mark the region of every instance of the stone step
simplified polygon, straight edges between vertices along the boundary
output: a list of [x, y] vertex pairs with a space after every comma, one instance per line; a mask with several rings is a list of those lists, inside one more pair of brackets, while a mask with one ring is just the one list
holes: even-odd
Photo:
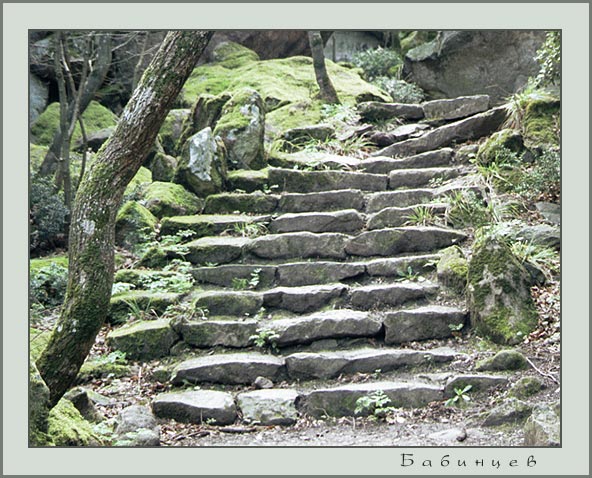
[[316, 261], [314, 262], [298, 262], [282, 264], [277, 266], [278, 274], [278, 284], [282, 286], [296, 286], [337, 282], [359, 276], [364, 275], [366, 272], [365, 263], [332, 262], [328, 261]]
[[326, 284], [324, 285], [314, 285], [294, 287], [278, 287], [261, 293], [263, 298], [263, 305], [267, 308], [281, 309], [297, 313], [305, 313], [317, 310], [328, 305], [345, 294], [348, 288], [345, 284]]
[[436, 293], [438, 289], [437, 285], [425, 282], [421, 283], [411, 283], [376, 284], [358, 287], [350, 289], [349, 293], [348, 302], [352, 308], [356, 309], [367, 310], [389, 306], [398, 306], [407, 302], [426, 298]]
[[201, 237], [217, 235], [226, 232], [240, 233], [241, 229], [250, 224], [259, 224], [266, 225], [271, 221], [271, 216], [253, 216], [242, 214], [200, 214], [202, 215], [180, 216], [175, 216], [162, 219], [161, 232], [162, 235], [174, 235], [180, 231], [186, 230], [190, 230], [194, 232], [196, 237]]
[[383, 191], [387, 189], [388, 183], [388, 176], [382, 175], [354, 172], [338, 171], [302, 171], [278, 168], [269, 168], [269, 186], [278, 186], [279, 191], [304, 193], [336, 190], [341, 189], [358, 189], [364, 191]]
[[368, 217], [367, 228], [371, 230], [412, 225], [414, 216], [419, 219], [418, 208], [423, 208], [429, 211], [434, 218], [442, 218], [446, 211], [448, 205], [434, 203], [421, 206], [393, 207], [384, 208], [379, 212]]
[[302, 352], [289, 355], [285, 358], [288, 376], [292, 379], [301, 379], [305, 380], [334, 378], [344, 374], [349, 375], [357, 373], [373, 373], [379, 370], [383, 373], [392, 371], [404, 367], [427, 365], [452, 361], [458, 354], [451, 349], [445, 348], [422, 351], [407, 349], [389, 349], [364, 348], [356, 350], [316, 352]]
[[447, 167], [445, 168], [430, 168], [408, 169], [400, 169], [391, 171], [389, 175], [389, 189], [393, 190], [403, 188], [419, 188], [430, 184], [430, 180], [440, 182], [455, 178], [463, 174], [463, 169]]
[[239, 348], [249, 347], [252, 343], [251, 337], [257, 333], [258, 321], [251, 319], [238, 320], [233, 318], [223, 319], [193, 320], [192, 321], [180, 320], [173, 324], [173, 328], [179, 335], [185, 343], [194, 347], [201, 348], [206, 348], [220, 346], [224, 347]]
[[231, 262], [240, 258], [243, 252], [243, 248], [252, 241], [248, 238], [242, 237], [220, 236], [216, 237], [206, 237], [184, 244], [188, 251], [184, 258], [194, 264], [205, 264], [209, 263], [222, 264]]
[[205, 214], [224, 214], [237, 213], [267, 214], [275, 212], [278, 206], [280, 195], [266, 194], [258, 191], [253, 193], [221, 193], [208, 196], [206, 199], [203, 212]]
[[325, 416], [335, 417], [348, 416], [360, 416], [367, 415], [369, 411], [356, 413], [356, 403], [358, 399], [370, 396], [375, 393], [381, 392], [389, 398], [390, 402], [384, 405], [399, 408], [413, 408], [424, 407], [431, 402], [443, 400], [444, 394], [443, 387], [435, 385], [413, 382], [380, 381], [376, 382], [353, 384], [314, 390], [304, 394], [301, 404], [302, 410], [307, 414], [313, 417], [318, 418]]
[[303, 231], [316, 232], [335, 232], [352, 233], [359, 232], [365, 225], [365, 217], [353, 209], [348, 209], [332, 212], [291, 213], [284, 214], [271, 221], [269, 225], [269, 231], [272, 233], [282, 233]]
[[307, 212], [328, 211], [347, 209], [351, 209], [363, 211], [365, 202], [363, 193], [359, 190], [345, 189], [313, 193], [283, 193], [280, 198], [278, 208], [280, 212], [297, 213]]
[[202, 310], [207, 315], [242, 317], [251, 317], [256, 315], [264, 305], [264, 297], [260, 292], [246, 291], [236, 291], [214, 290], [210, 291], [193, 293], [191, 296], [191, 300], [196, 310]]
[[466, 96], [449, 99], [444, 99], [429, 101], [422, 104], [426, 120], [453, 120], [467, 117], [479, 113], [483, 112], [489, 109], [490, 99], [488, 95], [476, 95], [472, 96]]
[[413, 189], [397, 191], [392, 191], [376, 193], [367, 195], [366, 213], [375, 213], [389, 207], [407, 207], [427, 203], [433, 200], [436, 196], [436, 190], [429, 188], [421, 188], [417, 189]]
[[228, 425], [234, 423], [237, 417], [237, 412], [235, 403], [231, 394], [226, 392], [207, 390], [192, 390], [187, 391], [159, 394], [152, 402], [152, 408], [156, 417], [166, 419], [173, 419], [180, 422], [193, 423], [210, 423], [218, 425]]
[[253, 256], [263, 259], [311, 258], [338, 258], [342, 259], [346, 257], [345, 248], [345, 244], [350, 240], [351, 236], [339, 233], [321, 233], [317, 234], [309, 232], [295, 232], [297, 233], [275, 234], [263, 236], [251, 240], [247, 247], [247, 251]]
[[385, 120], [395, 118], [409, 120], [414, 120], [421, 119], [425, 116], [421, 105], [400, 103], [385, 103], [373, 101], [359, 103], [358, 109], [362, 119], [372, 121]]
[[197, 267], [192, 270], [193, 277], [197, 282], [238, 289], [243, 288], [259, 289], [272, 287], [277, 284], [276, 274], [278, 269], [276, 265], [252, 264], [228, 264], [224, 265], [207, 267]]
[[450, 229], [424, 226], [380, 229], [362, 233], [348, 241], [345, 246], [345, 252], [350, 255], [361, 256], [394, 256], [400, 253], [409, 252], [421, 252], [434, 250], [452, 245], [466, 239], [466, 234]]
[[403, 158], [397, 159], [385, 156], [372, 157], [364, 159], [358, 167], [369, 173], [378, 174], [389, 174], [391, 171], [401, 169], [409, 169], [430, 168], [450, 165], [453, 157], [453, 150], [450, 148], [443, 148], [435, 151], [431, 151]]
[[193, 383], [203, 383], [201, 382], [238, 385], [251, 385], [257, 377], [263, 377], [274, 381], [283, 377], [285, 373], [285, 359], [271, 355], [252, 352], [242, 352], [238, 353], [207, 355], [185, 361], [179, 364], [173, 369], [171, 381], [175, 385], [181, 385], [186, 382]]
[[385, 336], [385, 343], [390, 344], [397, 344], [414, 341], [433, 339], [441, 339], [453, 336], [453, 331], [461, 330], [466, 325], [468, 318], [468, 312], [457, 308], [433, 305], [412, 309], [386, 313], [384, 318]]
[[372, 277], [376, 276], [381, 277], [406, 277], [410, 272], [414, 274], [421, 274], [428, 273], [434, 270], [440, 258], [438, 254], [414, 254], [401, 257], [375, 259], [365, 262], [366, 269], [366, 273]]
[[243, 421], [250, 424], [257, 424], [265, 426], [290, 425], [294, 424], [297, 420], [298, 416], [296, 405], [299, 395], [297, 391], [292, 389], [266, 389], [264, 390], [257, 390], [238, 394], [236, 400], [241, 412]]

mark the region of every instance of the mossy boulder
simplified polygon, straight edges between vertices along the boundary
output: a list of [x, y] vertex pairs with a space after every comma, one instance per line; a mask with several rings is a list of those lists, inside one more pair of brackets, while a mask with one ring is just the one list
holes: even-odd
[[156, 217], [161, 218], [166, 216], [185, 215], [196, 214], [203, 208], [203, 201], [180, 185], [174, 183], [155, 181], [146, 188], [143, 200], [144, 206]]
[[97, 379], [106, 378], [118, 378], [131, 375], [132, 371], [130, 367], [121, 355], [117, 355], [109, 354], [110, 355], [89, 359], [83, 364], [77, 376], [77, 382], [84, 383]]
[[157, 152], [149, 164], [149, 168], [152, 173], [153, 180], [156, 181], [170, 182], [174, 180], [175, 172], [177, 168], [177, 158], [160, 152]]
[[144, 191], [153, 180], [152, 172], [148, 168], [141, 166], [136, 174], [128, 184], [125, 190], [124, 195], [125, 200], [132, 200], [139, 199], [142, 195]]
[[167, 115], [163, 123], [159, 132], [159, 139], [165, 153], [169, 155], [176, 156], [178, 142], [182, 134], [184, 125], [190, 115], [190, 109], [172, 109]]
[[31, 143], [29, 146], [29, 155], [31, 172], [37, 171], [40, 167], [49, 149], [49, 146], [39, 145]]
[[202, 197], [219, 192], [223, 189], [227, 172], [226, 154], [223, 143], [214, 137], [212, 131], [209, 127], [202, 130], [189, 138], [183, 148], [183, 153], [178, 165], [174, 180], [175, 182], [184, 186], [198, 196]]
[[159, 358], [168, 355], [170, 350], [174, 343], [178, 340], [178, 336], [170, 326], [169, 320], [158, 319], [158, 320], [142, 321], [128, 324], [110, 332], [107, 337], [107, 343], [115, 349], [125, 353], [128, 358], [135, 360], [150, 360]]
[[491, 135], [479, 148], [477, 155], [477, 160], [479, 164], [486, 165], [503, 162], [507, 161], [508, 152], [518, 154], [524, 150], [524, 142], [522, 136], [518, 131], [511, 129], [504, 129]]
[[118, 212], [116, 219], [115, 232], [115, 238], [116, 244], [131, 250], [140, 242], [142, 242], [149, 237], [150, 233], [152, 233], [157, 223], [155, 216], [145, 207], [135, 201], [127, 201]]
[[452, 246], [445, 249], [441, 252], [440, 260], [437, 265], [437, 271], [438, 281], [442, 284], [455, 290], [460, 293], [464, 292], [467, 285], [468, 262], [459, 246]]
[[492, 357], [484, 360], [478, 363], [476, 369], [479, 371], [494, 371], [517, 370], [528, 368], [528, 364], [525, 357], [520, 352], [513, 350], [502, 350]]
[[72, 402], [66, 399], [62, 399], [58, 403], [49, 413], [49, 420], [48, 433], [52, 440], [55, 446], [100, 446], [103, 444], [99, 435], [95, 433], [91, 424], [83, 418]]
[[189, 137], [207, 127], [214, 129], [220, 117], [223, 107], [231, 98], [231, 94], [225, 92], [216, 96], [205, 93], [200, 95], [193, 106], [190, 114], [183, 126], [183, 131], [180, 139], [178, 140], [179, 144], [184, 144]]
[[[59, 128], [60, 116], [60, 104], [56, 102], [49, 105], [46, 109], [35, 121], [31, 126], [31, 132], [37, 145], [50, 145], [56, 132]], [[87, 135], [91, 134], [116, 125], [118, 120], [116, 115], [108, 109], [95, 101], [91, 101], [87, 108], [82, 115], [82, 117]], [[77, 123], [72, 138], [72, 148], [82, 136], [79, 125]]]
[[49, 395], [49, 390], [39, 373], [32, 360], [29, 364], [29, 390], [28, 394], [29, 414], [29, 444], [32, 446], [46, 446], [52, 443], [48, 433], [48, 420], [50, 408]]
[[34, 362], [36, 361], [46, 347], [49, 341], [52, 332], [46, 331], [42, 331], [34, 327], [30, 327], [29, 329], [30, 359]]
[[474, 246], [473, 255], [469, 263], [468, 274], [468, 298], [472, 324], [480, 335], [487, 337], [496, 343], [514, 345], [520, 342], [536, 328], [538, 318], [535, 306], [530, 293], [530, 278], [528, 273], [512, 253], [506, 242], [492, 234], [482, 232], [477, 236]]
[[256, 52], [242, 45], [232, 42], [223, 42], [216, 46], [211, 55], [213, 62], [230, 69], [236, 68], [255, 61], [259, 61], [259, 57]]
[[144, 315], [150, 315], [153, 311], [158, 314], [162, 314], [168, 306], [177, 303], [179, 297], [179, 293], [172, 293], [145, 291], [131, 291], [115, 295], [111, 297], [108, 319], [111, 324], [121, 324], [127, 322], [129, 314]]
[[543, 386], [543, 382], [536, 377], [531, 376], [527, 376], [522, 378], [516, 382], [509, 392], [510, 395], [520, 399], [525, 399], [530, 397], [536, 394], [542, 390]]
[[29, 269], [32, 274], [36, 272], [53, 264], [63, 267], [68, 268], [68, 258], [67, 254], [62, 254], [60, 255], [50, 256], [46, 257], [31, 259]]
[[538, 145], [543, 144], [559, 146], [560, 138], [560, 100], [549, 95], [540, 95], [528, 102], [524, 109], [523, 128], [525, 141], [527, 145]]
[[254, 90], [247, 87], [236, 92], [223, 108], [219, 119], [214, 130], [214, 135], [219, 136], [222, 140], [226, 149], [228, 166], [233, 169], [245, 168], [250, 169], [260, 169], [266, 166], [264, 150], [265, 106], [260, 94]]
[[228, 184], [230, 189], [243, 191], [249, 193], [254, 192], [259, 190], [263, 190], [269, 179], [269, 168], [257, 170], [250, 170], [242, 169], [230, 171], [228, 173]]

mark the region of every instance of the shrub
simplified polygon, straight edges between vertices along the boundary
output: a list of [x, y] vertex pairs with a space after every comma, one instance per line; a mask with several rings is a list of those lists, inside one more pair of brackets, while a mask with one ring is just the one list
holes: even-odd
[[30, 298], [33, 303], [38, 303], [44, 306], [55, 306], [59, 305], [63, 302], [65, 295], [67, 283], [67, 278], [68, 272], [67, 268], [57, 264], [52, 263], [47, 266], [31, 272], [30, 283]]
[[537, 51], [536, 59], [540, 66], [539, 72], [535, 80], [536, 86], [555, 85], [560, 80], [561, 72], [561, 33], [558, 31], [551, 31], [546, 33], [546, 39], [541, 49]]
[[560, 172], [561, 170], [561, 161], [559, 152], [555, 150], [545, 150], [535, 161], [529, 169], [522, 171], [519, 182], [516, 187], [516, 192], [529, 199], [538, 199], [542, 197], [549, 200], [558, 200], [560, 196], [561, 180]]
[[395, 77], [399, 77], [403, 65], [403, 61], [399, 53], [393, 50], [380, 48], [376, 48], [378, 49], [362, 51], [355, 54], [352, 59], [353, 64], [363, 70], [363, 75], [366, 80], [371, 81], [380, 76]]
[[425, 100], [425, 93], [420, 87], [412, 83], [384, 76], [379, 76], [372, 81], [372, 83], [390, 95], [395, 103], [418, 104]]
[[69, 212], [68, 208], [65, 206], [62, 194], [56, 191], [51, 179], [34, 176], [31, 181], [29, 214], [31, 227], [30, 238], [30, 247], [31, 251], [38, 251], [53, 248], [61, 244], [65, 241], [65, 233], [66, 218]]

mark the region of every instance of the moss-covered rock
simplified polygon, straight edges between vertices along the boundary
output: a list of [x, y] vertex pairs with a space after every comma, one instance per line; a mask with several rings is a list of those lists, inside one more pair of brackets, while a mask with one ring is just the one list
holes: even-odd
[[117, 215], [115, 228], [115, 240], [117, 245], [127, 248], [131, 250], [140, 242], [146, 239], [154, 230], [157, 220], [151, 212], [145, 207], [135, 201], [129, 201], [122, 206]]
[[216, 96], [205, 93], [200, 95], [193, 106], [190, 114], [183, 126], [183, 131], [181, 137], [178, 141], [178, 146], [184, 144], [189, 137], [207, 127], [214, 129], [224, 106], [231, 98], [231, 94], [225, 92]]
[[538, 393], [543, 387], [543, 382], [536, 377], [531, 376], [527, 376], [522, 378], [516, 382], [509, 392], [510, 395], [520, 399], [525, 399], [530, 397]]
[[497, 343], [513, 345], [520, 342], [536, 328], [538, 316], [530, 292], [530, 278], [527, 272], [514, 256], [506, 243], [492, 234], [481, 232], [475, 241], [473, 255], [469, 263], [468, 276], [468, 291], [471, 320], [478, 333]]
[[178, 340], [178, 336], [170, 326], [169, 320], [160, 320], [142, 321], [122, 326], [121, 328], [111, 331], [107, 337], [107, 343], [115, 349], [125, 353], [128, 358], [136, 360], [150, 360], [162, 357], [168, 355], [173, 344]]
[[258, 61], [259, 57], [257, 53], [239, 44], [232, 42], [223, 42], [216, 46], [216, 47], [212, 53], [212, 61], [230, 69], [239, 67], [251, 62]]
[[160, 142], [166, 154], [176, 156], [178, 152], [177, 149], [178, 142], [182, 134], [184, 124], [187, 120], [190, 114], [190, 109], [174, 109], [169, 112], [163, 123], [159, 132], [159, 136]]
[[128, 184], [124, 193], [124, 198], [131, 200], [137, 199], [141, 197], [144, 191], [153, 180], [152, 173], [147, 167], [141, 166], [136, 174]]
[[29, 390], [28, 394], [29, 414], [29, 444], [32, 446], [46, 446], [51, 444], [51, 440], [48, 434], [48, 420], [50, 407], [49, 396], [49, 390], [39, 373], [32, 360], [29, 364]]
[[157, 152], [149, 164], [149, 168], [152, 173], [153, 180], [156, 181], [171, 182], [174, 178], [177, 165], [177, 158], [160, 152]]
[[230, 189], [243, 191], [249, 193], [254, 192], [259, 190], [263, 190], [268, 181], [269, 173], [269, 168], [258, 170], [248, 170], [242, 169], [230, 171], [228, 173], [228, 184]]
[[479, 164], [488, 165], [494, 163], [502, 163], [506, 161], [508, 152], [519, 154], [524, 148], [524, 144], [522, 136], [518, 131], [511, 129], [504, 129], [491, 135], [479, 148], [477, 155], [477, 160]]
[[177, 303], [180, 294], [176, 293], [171, 293], [144, 291], [131, 291], [115, 295], [111, 298], [108, 319], [111, 324], [121, 324], [127, 322], [129, 314], [140, 316], [136, 318], [142, 318], [149, 315], [154, 311], [158, 314], [162, 314], [168, 306]]
[[525, 358], [520, 352], [513, 350], [502, 350], [492, 357], [484, 360], [478, 363], [476, 369], [479, 371], [494, 371], [517, 370], [528, 368], [528, 364]]
[[[35, 139], [35, 143], [41, 145], [50, 145], [56, 132], [59, 128], [60, 105], [56, 102], [49, 105], [46, 109], [36, 120], [31, 126], [31, 133]], [[97, 102], [91, 101], [84, 113], [83, 112], [82, 117], [87, 135], [109, 127], [117, 125], [117, 117], [109, 110]], [[77, 123], [72, 138], [72, 147], [82, 137], [79, 125]]]
[[155, 181], [147, 187], [144, 193], [143, 202], [146, 208], [156, 217], [161, 218], [166, 216], [185, 215], [196, 214], [203, 208], [203, 201], [180, 185], [174, 183]]
[[30, 327], [29, 330], [30, 355], [30, 359], [34, 362], [36, 361], [48, 344], [51, 332], [47, 331], [42, 331], [34, 327]]
[[524, 135], [527, 146], [545, 144], [559, 146], [560, 136], [560, 101], [556, 98], [550, 96], [542, 95], [528, 102], [524, 111], [523, 127]]
[[85, 383], [94, 380], [104, 378], [119, 378], [129, 376], [132, 374], [132, 369], [125, 361], [117, 357], [111, 357], [111, 354], [107, 356], [89, 359], [82, 366], [78, 374], [77, 379], [78, 383]]
[[259, 92], [249, 88], [245, 88], [237, 91], [222, 109], [221, 115], [214, 130], [214, 134], [222, 139], [226, 149], [228, 166], [233, 169], [243, 168], [254, 169], [260, 169], [266, 166], [263, 141], [265, 128], [265, 107]]
[[32, 274], [38, 271], [43, 268], [50, 266], [51, 264], [55, 264], [59, 266], [67, 268], [68, 266], [68, 258], [67, 254], [63, 254], [59, 255], [51, 256], [41, 258], [31, 259], [29, 269]]
[[58, 403], [49, 413], [49, 421], [48, 432], [53, 442], [57, 446], [99, 446], [103, 444], [99, 435], [95, 433], [91, 424], [83, 418], [72, 402], [66, 399], [62, 399]]
[[468, 262], [459, 246], [452, 246], [442, 251], [440, 260], [437, 265], [437, 271], [438, 281], [442, 284], [455, 290], [460, 293], [464, 292], [467, 284]]
[[29, 153], [30, 165], [31, 171], [38, 171], [49, 149], [49, 147], [42, 145], [38, 145], [31, 143], [29, 146]]

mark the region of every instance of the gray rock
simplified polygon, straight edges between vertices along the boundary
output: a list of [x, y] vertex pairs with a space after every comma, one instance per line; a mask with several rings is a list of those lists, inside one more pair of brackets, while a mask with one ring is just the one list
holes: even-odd
[[182, 185], [199, 196], [202, 197], [219, 192], [222, 188], [227, 172], [226, 160], [221, 147], [217, 143], [211, 129], [209, 127], [202, 130], [189, 138], [183, 149], [183, 153], [178, 165], [175, 175], [174, 181]]
[[364, 218], [355, 210], [351, 209], [332, 212], [302, 213], [289, 213], [281, 215], [270, 223], [269, 229], [273, 234], [278, 233], [302, 231], [317, 232], [337, 232], [352, 233], [358, 231], [364, 227]]
[[173, 371], [172, 382], [177, 385], [181, 384], [185, 381], [196, 383], [206, 382], [228, 384], [251, 384], [256, 378], [261, 376], [273, 380], [280, 378], [284, 370], [284, 359], [270, 355], [255, 353], [236, 353], [232, 354], [221, 354], [205, 356], [188, 360], [176, 366]]
[[324, 233], [318, 234], [307, 232], [267, 235], [253, 239], [248, 246], [248, 251], [253, 255], [261, 258], [270, 259], [303, 258], [345, 258], [345, 245], [350, 237], [344, 234], [336, 233]]
[[414, 300], [422, 299], [437, 292], [437, 286], [432, 284], [420, 283], [398, 283], [394, 284], [374, 284], [366, 286], [362, 286], [351, 289], [349, 297], [349, 302], [355, 309], [368, 310], [380, 307], [401, 305], [406, 302]]
[[517, 424], [523, 422], [531, 415], [533, 407], [525, 402], [512, 398], [510, 398], [505, 400], [499, 405], [495, 407], [488, 413], [483, 422], [483, 426], [497, 426], [510, 423], [511, 424]]
[[265, 426], [280, 425], [291, 425], [295, 423], [297, 419], [297, 412], [295, 404], [299, 393], [295, 390], [287, 389], [268, 389], [242, 393], [237, 396], [237, 401], [238, 405], [241, 410], [244, 420], [250, 423], [257, 423]]
[[528, 364], [525, 358], [520, 352], [513, 350], [502, 350], [490, 358], [484, 360], [476, 365], [476, 370], [481, 371], [493, 371], [516, 370], [524, 369], [528, 367]]
[[294, 379], [329, 379], [343, 374], [372, 373], [376, 371], [387, 372], [403, 367], [424, 365], [452, 361], [456, 354], [450, 349], [445, 349], [426, 351], [419, 351], [404, 349], [378, 349], [366, 348], [362, 349], [330, 352], [324, 351], [316, 353], [304, 352], [292, 354], [286, 357], [286, 365], [289, 376]]
[[250, 194], [246, 193], [222, 193], [208, 196], [205, 203], [204, 210], [204, 214], [217, 214], [238, 212], [243, 213], [265, 214], [274, 212], [277, 208], [279, 200], [279, 196], [275, 195], [263, 194], [260, 190]]
[[519, 30], [513, 31], [475, 30], [473, 31], [448, 31], [441, 34], [433, 41], [410, 50], [405, 59], [404, 75], [435, 98], [453, 98], [458, 96], [488, 93], [494, 103], [498, 104], [525, 85], [529, 77], [536, 76], [540, 68], [535, 60], [536, 52], [541, 46], [544, 39], [544, 32]]
[[263, 296], [258, 293], [250, 291], [214, 291], [216, 290], [198, 293], [194, 295], [194, 304], [195, 308], [207, 309], [211, 315], [217, 315], [240, 317], [256, 315], [263, 305]]
[[265, 169], [259, 170], [242, 169], [229, 171], [227, 181], [227, 189], [239, 192], [253, 193], [258, 191], [262, 191], [266, 188], [268, 180], [268, 171], [266, 167]]
[[234, 231], [239, 230], [250, 224], [263, 225], [267, 224], [271, 217], [268, 216], [254, 216], [243, 214], [228, 214], [224, 215], [212, 214], [199, 214], [201, 215], [181, 216], [175, 216], [164, 218], [161, 223], [161, 234], [166, 235], [174, 235], [180, 231], [186, 230], [190, 230], [194, 232], [196, 237], [215, 236], [227, 231]]
[[[381, 211], [369, 217], [368, 222], [368, 229], [371, 230], [404, 226], [408, 224], [412, 215], [416, 212], [417, 207], [390, 207], [382, 209]], [[443, 217], [447, 207], [445, 204], [429, 204], [424, 206], [423, 206], [431, 211], [434, 217]]]
[[360, 211], [364, 210], [364, 196], [362, 192], [358, 190], [337, 190], [335, 191], [329, 191], [314, 193], [286, 193], [282, 194], [279, 202], [279, 209], [283, 212], [305, 212], [326, 211], [346, 209], [354, 209]]
[[317, 261], [313, 262], [302, 262], [283, 264], [278, 265], [278, 283], [282, 286], [297, 286], [338, 282], [344, 279], [361, 275], [365, 273], [365, 268], [364, 264], [358, 263], [332, 262], [324, 262]]
[[188, 109], [174, 109], [169, 111], [164, 123], [159, 132], [159, 138], [165, 153], [173, 157], [177, 155], [177, 149], [178, 143], [182, 136], [184, 124], [189, 120], [191, 111]]
[[404, 252], [419, 252], [428, 251], [452, 245], [465, 239], [466, 235], [457, 231], [435, 227], [418, 227], [381, 229], [365, 232], [351, 239], [346, 243], [345, 250], [349, 255], [364, 256], [392, 256]]
[[231, 264], [212, 267], [201, 267], [193, 269], [192, 274], [195, 280], [199, 282], [219, 285], [227, 287], [232, 287], [235, 283], [234, 279], [245, 279], [252, 282], [254, 278], [258, 279], [258, 285], [249, 284], [249, 288], [257, 289], [263, 287], [268, 287], [274, 284], [277, 268], [276, 266], [272, 266], [252, 264]]
[[454, 326], [465, 325], [468, 317], [467, 312], [456, 308], [433, 305], [423, 307], [388, 313], [384, 319], [385, 333], [385, 343], [401, 343], [411, 341], [446, 338], [452, 336], [453, 329], [449, 326]]
[[[102, 146], [111, 136], [115, 130], [115, 127], [109, 127], [100, 130], [88, 133], [87, 137], [86, 148], [90, 149], [96, 153]], [[76, 151], [83, 151], [85, 146], [84, 140], [81, 138], [75, 142], [73, 146]]]
[[398, 157], [421, 153], [447, 146], [455, 142], [462, 142], [470, 140], [477, 139], [490, 134], [498, 129], [506, 119], [507, 110], [503, 107], [498, 107], [485, 112], [440, 127], [426, 133], [420, 137], [411, 139], [396, 143], [374, 153], [373, 156], [385, 156]]
[[520, 229], [513, 234], [512, 234], [516, 239], [525, 241], [534, 245], [559, 249], [561, 242], [561, 235], [559, 227], [545, 224], [538, 224], [531, 226], [526, 226]]
[[407, 207], [421, 204], [429, 202], [434, 198], [435, 194], [433, 189], [409, 189], [411, 190], [392, 191], [370, 194], [368, 198], [366, 209], [368, 213], [376, 213], [387, 207]]
[[448, 380], [445, 387], [444, 392], [445, 397], [451, 397], [455, 396], [455, 389], [462, 389], [469, 385], [473, 386], [472, 387], [469, 393], [480, 392], [493, 388], [506, 385], [508, 381], [507, 377], [487, 375], [467, 375], [454, 376]]
[[417, 136], [423, 133], [422, 131], [429, 128], [428, 124], [418, 123], [413, 124], [406, 124], [399, 126], [393, 130], [385, 133], [383, 132], [374, 132], [369, 138], [370, 141], [381, 147], [387, 146], [395, 142], [405, 140], [412, 136]]
[[185, 245], [190, 250], [186, 256], [187, 260], [195, 264], [215, 263], [220, 264], [231, 262], [241, 256], [244, 247], [252, 241], [248, 238], [238, 237], [221, 237], [207, 237], [196, 240]]
[[312, 140], [326, 141], [335, 137], [335, 130], [331, 125], [319, 124], [318, 125], [314, 125], [298, 127], [287, 130], [283, 133], [281, 137], [287, 144], [289, 150], [293, 149]]
[[560, 225], [561, 221], [561, 205], [547, 202], [538, 202], [534, 204], [536, 208], [547, 221], [555, 225]]
[[230, 347], [248, 347], [251, 342], [250, 337], [256, 334], [257, 328], [257, 322], [254, 320], [209, 320], [205, 321], [195, 321], [183, 322], [175, 327], [177, 331], [182, 337], [187, 344], [197, 347], [204, 348], [219, 346]]
[[442, 400], [443, 396], [441, 387], [431, 385], [409, 382], [375, 382], [371, 383], [352, 384], [333, 388], [317, 389], [305, 395], [303, 406], [305, 412], [314, 417], [329, 416], [337, 417], [342, 416], [355, 416], [356, 402], [359, 398], [367, 396], [375, 392], [382, 391], [390, 400], [389, 406], [400, 408], [413, 408], [422, 407], [431, 402]]
[[423, 255], [414, 255], [395, 258], [375, 259], [366, 263], [366, 270], [369, 276], [402, 276], [408, 273], [409, 267], [415, 273], [423, 273], [432, 271], [435, 267], [435, 263], [439, 259], [439, 255], [435, 254], [427, 254]]
[[47, 441], [46, 435], [48, 430], [48, 420], [50, 408], [49, 389], [43, 380], [36, 367], [33, 361], [29, 361], [29, 368], [28, 405], [29, 446], [45, 446]]
[[269, 184], [277, 186], [282, 191], [304, 193], [327, 191], [342, 189], [355, 189], [367, 191], [383, 191], [387, 189], [388, 179], [387, 175], [379, 175], [355, 172], [337, 171], [302, 171], [278, 168], [269, 168]]
[[525, 399], [530, 397], [538, 393], [543, 388], [544, 384], [539, 378], [531, 376], [527, 376], [520, 379], [514, 384], [509, 393], [510, 395], [520, 399]]
[[457, 163], [467, 163], [470, 161], [475, 159], [479, 150], [479, 144], [468, 144], [460, 147], [456, 152], [454, 157]]
[[116, 441], [112, 445], [116, 447], [120, 446], [131, 447], [153, 447], [160, 446], [160, 435], [152, 430], [144, 429], [140, 429], [133, 432], [129, 432], [115, 437]]
[[364, 160], [361, 166], [366, 172], [377, 174], [387, 174], [394, 170], [403, 169], [425, 168], [443, 166], [451, 164], [453, 150], [450, 148], [443, 148], [435, 151], [430, 151], [407, 157], [398, 159], [389, 157], [371, 157]]
[[127, 358], [135, 360], [150, 360], [162, 357], [167, 355], [174, 343], [178, 340], [178, 336], [171, 327], [169, 320], [161, 319], [156, 320], [141, 321], [128, 324], [113, 330], [107, 336], [107, 344], [114, 349], [125, 353]]
[[265, 307], [279, 308], [293, 312], [300, 313], [311, 312], [322, 308], [341, 296], [346, 291], [347, 286], [340, 284], [329, 284], [325, 285], [318, 285], [294, 287], [279, 287], [264, 292], [264, 303]]
[[101, 422], [104, 418], [100, 412], [96, 408], [86, 389], [79, 387], [75, 387], [64, 394], [64, 398], [72, 402], [75, 407], [86, 420], [93, 422]]
[[531, 416], [527, 421], [524, 428], [524, 446], [531, 446], [554, 447], [561, 446], [561, 430], [560, 407], [560, 402], [552, 404], [541, 404], [536, 406], [533, 411]]
[[353, 337], [370, 337], [378, 334], [382, 327], [381, 321], [369, 313], [343, 309], [337, 309], [305, 316], [273, 320], [267, 325], [270, 329], [276, 332], [279, 336], [276, 341], [279, 346], [284, 346], [296, 344], [304, 344], [323, 339], [330, 338]]
[[253, 385], [258, 389], [270, 389], [274, 387], [274, 383], [270, 379], [263, 377], [259, 376], [254, 380]]
[[449, 287], [461, 294], [465, 292], [467, 285], [468, 262], [464, 255], [463, 251], [457, 246], [452, 246], [441, 251], [441, 256], [437, 266], [437, 272], [438, 282], [447, 287]]
[[445, 181], [456, 177], [462, 174], [462, 170], [458, 168], [420, 168], [418, 169], [401, 169], [392, 171], [389, 175], [389, 189], [408, 188], [418, 188], [429, 185], [431, 180], [438, 181]]
[[224, 106], [214, 131], [215, 135], [220, 137], [226, 149], [228, 166], [232, 169], [260, 169], [266, 166], [265, 156], [263, 144], [265, 127], [265, 106], [259, 92], [248, 88], [244, 88], [236, 93]]
[[415, 120], [422, 119], [424, 116], [423, 108], [419, 105], [400, 103], [385, 103], [372, 101], [361, 103], [358, 106], [359, 113], [363, 120], [367, 120], [372, 121], [394, 119], [395, 118], [407, 120]]
[[178, 165], [176, 157], [170, 156], [163, 153], [157, 152], [149, 163], [149, 168], [152, 173], [153, 179], [154, 181], [171, 182], [174, 180], [176, 170]]
[[435, 119], [444, 120], [451, 120], [463, 118], [486, 111], [489, 107], [490, 99], [488, 95], [477, 95], [473, 96], [467, 96], [450, 99], [435, 100], [426, 102], [422, 104], [426, 119], [431, 120]]
[[29, 124], [33, 123], [45, 109], [47, 105], [49, 94], [49, 86], [35, 75], [29, 72]]
[[233, 423], [237, 416], [236, 408], [232, 397], [229, 393], [216, 391], [203, 390], [174, 393], [167, 393], [159, 395], [152, 401], [152, 407], [155, 414], [158, 418], [174, 419], [181, 422], [198, 423], [208, 422], [211, 420], [218, 425], [225, 425]]
[[150, 408], [145, 406], [137, 405], [132, 405], [121, 410], [116, 419], [116, 423], [115, 434], [123, 434], [136, 431], [142, 428], [152, 430], [159, 433], [159, 426]]

